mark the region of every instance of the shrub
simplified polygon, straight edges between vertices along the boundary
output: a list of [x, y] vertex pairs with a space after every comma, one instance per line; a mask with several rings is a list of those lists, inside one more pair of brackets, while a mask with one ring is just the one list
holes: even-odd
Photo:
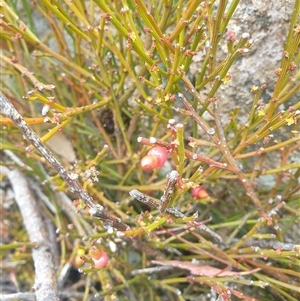
[[[50, 284], [42, 280], [52, 279], [53, 301], [59, 292], [62, 296], [82, 300], [96, 294], [107, 300], [274, 300], [296, 300], [299, 295], [299, 164], [299, 77], [300, 3], [296, 0], [290, 17], [281, 61], [274, 70], [274, 80], [266, 83], [248, 75], [252, 88], [238, 100], [233, 96], [241, 87], [239, 66], [249, 54], [260, 61], [260, 53], [251, 50], [255, 42], [249, 33], [235, 33], [233, 20], [239, 1], [99, 1], [51, 1], [27, 2], [8, 1], [1, 4], [1, 38], [2, 92], [1, 97], [2, 191], [8, 193], [3, 197], [2, 210], [3, 264], [8, 266], [14, 261], [9, 283], [17, 283], [22, 291], [30, 291], [35, 280], [37, 300], [52, 300], [49, 296], [41, 293], [41, 288]], [[160, 161], [150, 148], [166, 150], [167, 161], [154, 163], [156, 167], [145, 173], [141, 160], [148, 156]], [[89, 253], [90, 248], [98, 249], [108, 262], [97, 269]], [[201, 185], [208, 196], [203, 199], [194, 198], [190, 192]], [[36, 254], [46, 255], [44, 261], [53, 259], [55, 265], [39, 266]], [[11, 183], [20, 213], [9, 197], [10, 187], [4, 183]], [[49, 278], [39, 278], [46, 268]], [[267, 17], [264, 6], [257, 10]], [[28, 236], [23, 232], [22, 221], [26, 228]], [[36, 269], [30, 260], [32, 254]], [[77, 273], [81, 257], [82, 265]]]

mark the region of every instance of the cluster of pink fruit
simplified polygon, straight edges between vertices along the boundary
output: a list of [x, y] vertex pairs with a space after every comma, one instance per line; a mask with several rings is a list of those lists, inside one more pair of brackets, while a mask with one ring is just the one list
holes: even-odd
[[[142, 158], [141, 163], [141, 168], [146, 171], [154, 170], [154, 169], [162, 167], [165, 163], [167, 159], [168, 153], [166, 147], [156, 146], [149, 150], [146, 156]], [[96, 268], [104, 268], [108, 264], [109, 260], [108, 254], [104, 251], [94, 246], [89, 250], [89, 254]], [[199, 199], [207, 198], [209, 195], [203, 187], [199, 186], [192, 189], [191, 193], [194, 198]]]
[[[168, 153], [168, 152], [166, 148], [161, 146], [156, 146], [154, 147], [148, 151], [147, 155], [143, 157], [140, 164], [142, 169], [146, 171], [154, 170], [154, 169], [162, 167], [165, 163], [167, 159]], [[209, 195], [207, 191], [203, 188], [203, 187], [199, 186], [197, 187], [192, 189], [191, 192], [192, 196], [196, 198], [196, 199], [200, 199], [207, 198]]]

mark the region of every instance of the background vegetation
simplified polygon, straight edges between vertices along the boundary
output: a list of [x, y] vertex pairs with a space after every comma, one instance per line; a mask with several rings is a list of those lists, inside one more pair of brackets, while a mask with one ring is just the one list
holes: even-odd
[[[230, 74], [231, 66], [249, 53], [253, 44], [250, 34], [237, 35], [227, 27], [240, 1], [231, 1], [170, 1], [42, 0], [29, 2], [5, 1], [0, 4], [1, 46], [1, 143], [2, 187], [1, 257], [4, 274], [2, 282], [3, 298], [31, 300], [40, 266], [32, 262], [35, 250], [46, 243], [49, 249], [39, 249], [53, 256], [53, 290], [58, 292], [63, 300], [241, 300], [297, 300], [299, 296], [299, 135], [297, 123], [300, 115], [299, 88], [300, 1], [295, 1], [280, 66], [273, 72], [276, 80], [266, 101], [261, 99], [266, 87], [265, 82], [253, 86], [247, 97], [227, 115], [222, 113], [220, 95], [232, 78], [238, 78], [240, 74]], [[152, 146], [165, 146], [168, 151], [168, 159], [164, 167], [144, 172], [139, 163]], [[23, 185], [30, 188], [37, 203], [32, 209], [41, 219], [39, 226], [27, 226], [35, 219], [25, 211], [28, 203], [15, 204], [12, 199], [17, 199], [21, 177], [27, 178]], [[108, 254], [109, 262], [105, 268], [96, 268], [91, 257], [95, 248]], [[209, 195], [201, 199], [193, 197], [189, 191], [201, 185]], [[39, 153], [46, 144], [60, 163], [56, 164], [45, 152]], [[194, 56], [202, 54], [195, 74], [190, 72]], [[33, 239], [28, 228], [36, 235], [43, 225], [46, 235]], [[161, 195], [167, 198], [167, 211], [160, 209]], [[172, 169], [179, 175], [174, 183], [167, 176]], [[30, 136], [26, 124], [40, 137], [41, 142]], [[17, 118], [9, 103], [21, 114], [26, 123]], [[241, 113], [247, 122], [240, 122]]]

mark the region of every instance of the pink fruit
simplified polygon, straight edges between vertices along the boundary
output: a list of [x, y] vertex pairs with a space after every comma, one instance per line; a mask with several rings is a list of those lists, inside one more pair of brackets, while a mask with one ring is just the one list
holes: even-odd
[[101, 250], [94, 246], [93, 245], [89, 251], [89, 254], [91, 257], [94, 263], [94, 266], [98, 268], [104, 268], [107, 264], [109, 260], [107, 253]]
[[167, 159], [168, 153], [166, 149], [166, 148], [160, 146], [156, 146], [152, 148], [152, 149], [148, 151], [148, 155], [151, 155], [157, 158], [157, 167], [162, 167], [165, 163]]
[[203, 187], [199, 186], [200, 187], [193, 188], [191, 191], [192, 196], [196, 198], [197, 199], [203, 199], [209, 197], [209, 194], [208, 193]]
[[102, 252], [102, 256], [98, 259], [94, 259], [92, 258], [94, 262], [95, 267], [99, 268], [103, 268], [107, 265], [109, 260], [108, 256], [106, 252]]
[[140, 164], [142, 169], [147, 171], [152, 170], [158, 167], [157, 162], [158, 164], [158, 160], [155, 156], [151, 155], [145, 155], [147, 156], [143, 157]]

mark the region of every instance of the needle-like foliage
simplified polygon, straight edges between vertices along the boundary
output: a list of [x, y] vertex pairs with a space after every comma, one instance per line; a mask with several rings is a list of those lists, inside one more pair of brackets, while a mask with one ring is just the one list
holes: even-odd
[[[221, 96], [226, 89], [232, 89], [232, 81], [241, 75], [230, 70], [251, 52], [255, 42], [249, 33], [235, 34], [230, 28], [230, 23], [239, 4], [238, 0], [203, 1], [199, 0], [178, 1], [134, 0], [113, 1], [103, 0], [68, 0], [14, 1], [0, 2], [1, 74], [1, 189], [3, 197], [1, 205], [1, 258], [4, 271], [3, 298], [30, 300], [33, 285], [37, 300], [44, 300], [41, 288], [52, 291], [46, 298], [70, 300], [218, 300], [299, 300], [299, 258], [300, 254], [299, 229], [299, 160], [300, 72], [298, 68], [300, 61], [300, 0], [295, 1], [283, 47], [282, 60], [274, 70], [274, 82], [266, 83], [248, 78], [252, 85], [247, 96], [225, 113]], [[154, 162], [145, 172], [139, 163], [152, 147], [164, 150], [162, 165], [156, 162], [159, 153], [149, 153]], [[50, 277], [41, 277], [40, 254], [49, 253]], [[106, 259], [99, 269], [93, 263], [102, 256]], [[20, 192], [20, 183], [26, 188]]]

